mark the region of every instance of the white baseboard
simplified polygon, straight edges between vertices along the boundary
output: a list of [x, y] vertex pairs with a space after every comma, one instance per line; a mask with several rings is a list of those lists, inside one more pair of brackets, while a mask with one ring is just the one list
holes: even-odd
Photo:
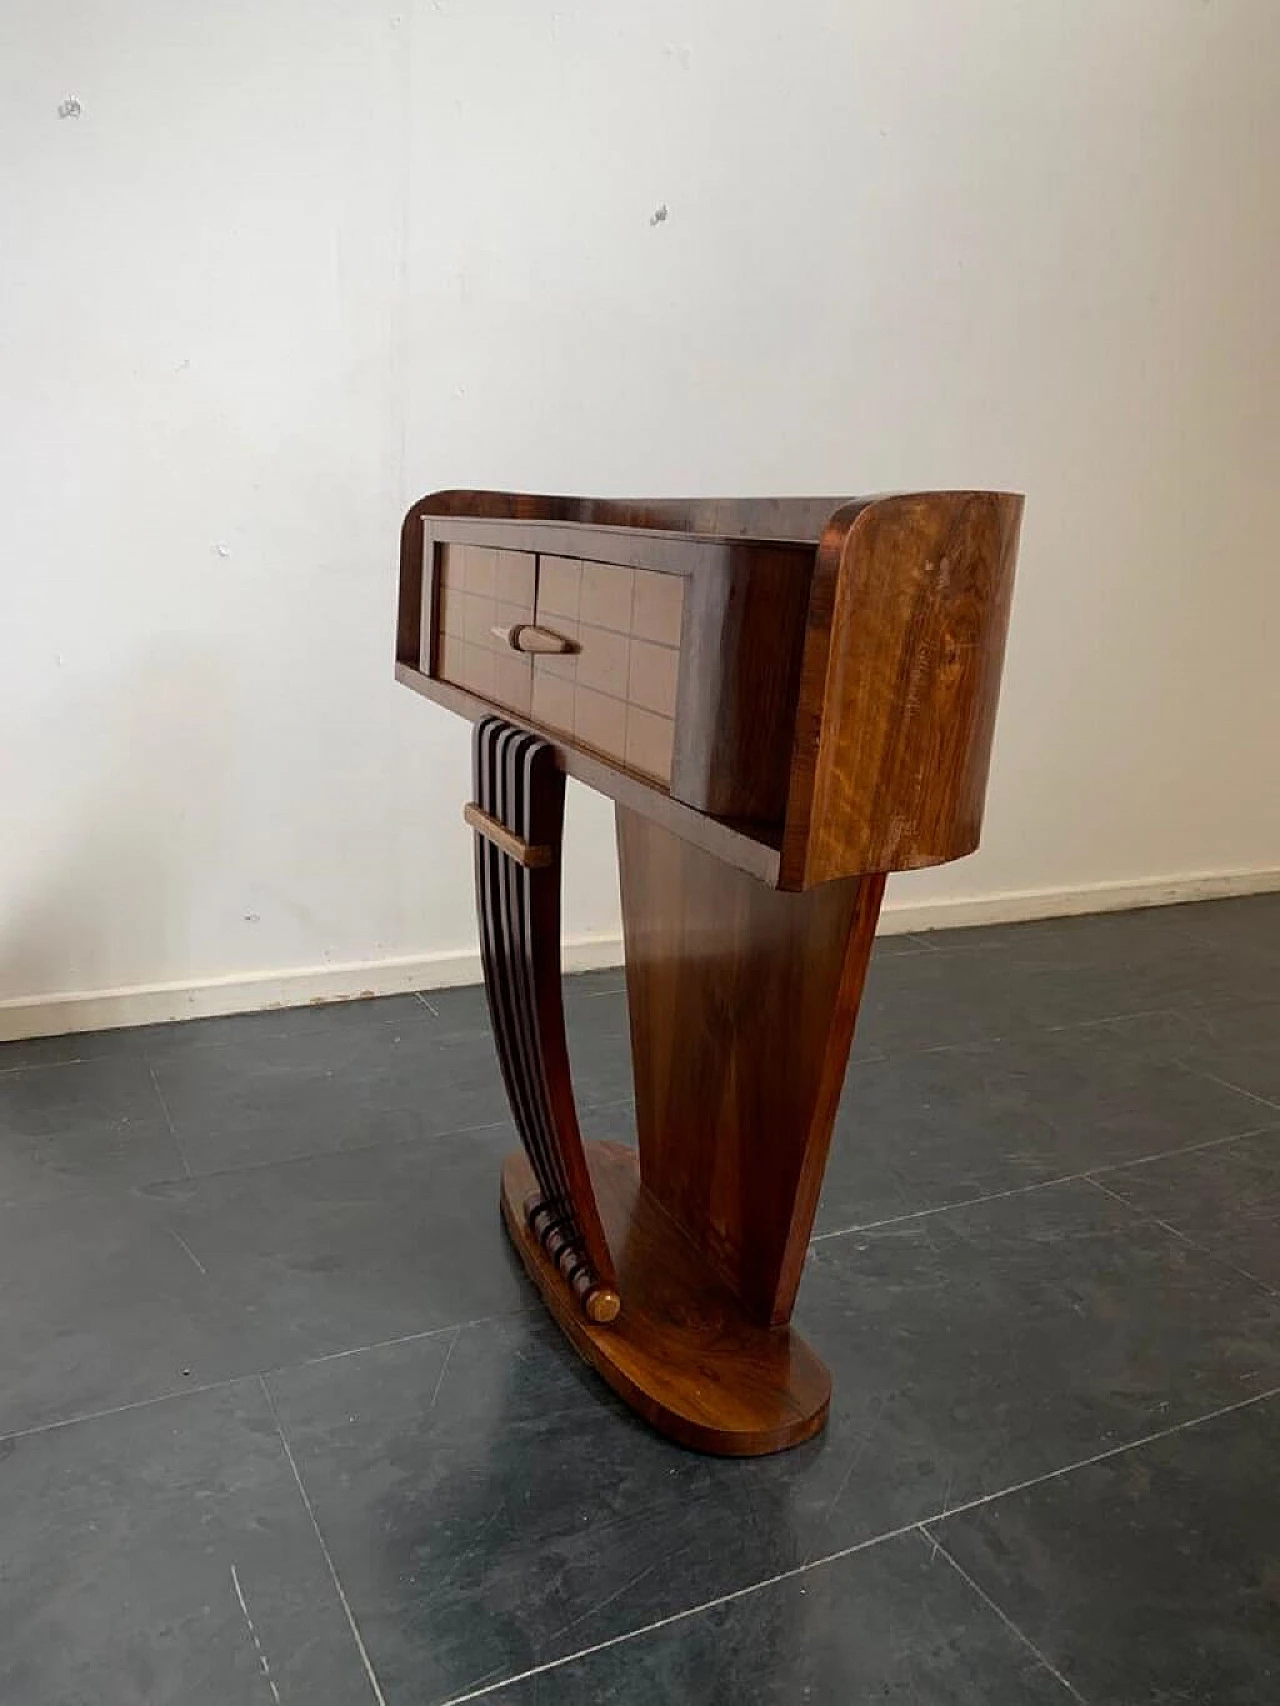
[[[45, 1036], [342, 1001], [478, 983], [482, 976], [479, 949], [296, 968], [207, 979], [0, 1000], [0, 1042]], [[622, 959], [622, 939], [611, 935], [565, 941], [561, 961], [567, 973], [619, 965]]]
[[[0, 1041], [348, 1000], [480, 982], [479, 951], [463, 951], [296, 968], [199, 980], [11, 998], [0, 1001]], [[1018, 891], [973, 898], [945, 898], [903, 905], [889, 902], [881, 916], [881, 934], [891, 935], [1157, 906], [1280, 890], [1280, 869], [1047, 890]], [[562, 951], [563, 968], [569, 973], [619, 965], [622, 961], [622, 938], [611, 935], [565, 941]]]
[[985, 896], [952, 898], [896, 905], [891, 878], [887, 903], [881, 915], [881, 934], [910, 933], [1136, 909], [1218, 899], [1280, 890], [1280, 869], [1259, 870], [1087, 885], [1074, 888], [1012, 891]]

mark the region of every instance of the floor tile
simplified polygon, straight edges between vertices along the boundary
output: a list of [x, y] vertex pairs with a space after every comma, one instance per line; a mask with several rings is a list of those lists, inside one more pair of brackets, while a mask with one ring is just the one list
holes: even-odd
[[[563, 980], [564, 1008], [574, 1090], [580, 1108], [629, 1099], [633, 1093], [629, 1025], [624, 975], [620, 968], [574, 975]], [[490, 1019], [482, 986], [427, 992], [425, 999], [435, 1011], [431, 1033], [446, 1042], [461, 1038], [469, 1041], [490, 1036]]]
[[629, 1018], [625, 992], [615, 991], [566, 1005], [566, 1025], [574, 1090], [580, 1107], [594, 1107], [629, 1099], [634, 1095]]
[[1142, 1213], [1155, 1216], [1280, 1292], [1280, 1125], [1250, 1136], [1107, 1174], [1106, 1187]]
[[887, 933], [882, 930], [875, 938], [874, 957], [880, 960], [901, 955], [935, 951], [935, 937], [927, 933]]
[[804, 1561], [805, 1520], [795, 1489], [804, 1485], [806, 1455], [790, 1455], [791, 1474], [779, 1474], [776, 1459], [737, 1464], [682, 1451], [646, 1428], [576, 1358], [551, 1324], [536, 1314], [461, 1330], [454, 1341], [420, 1341], [273, 1375], [269, 1382], [305, 1484], [389, 1700], [428, 1706], [563, 1657]]
[[207, 1271], [215, 1318], [207, 1327], [207, 1343], [228, 1369], [265, 1368], [532, 1305], [533, 1294], [501, 1224], [498, 1199], [501, 1160], [517, 1143], [509, 1126], [355, 1153], [321, 1156], [278, 1167], [240, 1171], [160, 1188], [148, 1194], [167, 1227], [181, 1238]]
[[850, 1063], [816, 1222], [818, 1232], [861, 1225], [1042, 1181], [1256, 1128], [1270, 1117], [1256, 1101], [1181, 1066], [1161, 1047], [1164, 1019], [1157, 1017], [1093, 1025], [1081, 1031], [1041, 1032], [978, 1047], [934, 1050]]
[[574, 1358], [541, 1313], [477, 1325], [459, 1333], [276, 1373], [270, 1382], [310, 1496], [384, 1683], [425, 1704], [508, 1677], [784, 1571], [1221, 1405], [1280, 1377], [1280, 1302], [1084, 1184], [937, 1217], [929, 1226], [821, 1246], [802, 1287], [802, 1329], [833, 1368], [833, 1424], [817, 1442], [778, 1457], [737, 1464], [680, 1451], [645, 1428]]
[[619, 1102], [595, 1104], [581, 1104], [579, 1108], [580, 1124], [583, 1137], [588, 1140], [602, 1139], [621, 1142], [634, 1147], [638, 1141], [634, 1100], [630, 1098]]
[[1245, 963], [1264, 962], [1280, 970], [1280, 891], [1215, 901], [1181, 905], [1165, 911], [1171, 927], [1195, 941], [1225, 952], [1236, 952]]
[[0, 1435], [180, 1390], [196, 1382], [188, 1371], [204, 1343], [207, 1284], [160, 1219], [141, 1199], [125, 1194], [107, 1194], [0, 1212], [0, 1368]]
[[882, 957], [875, 952], [869, 967], [855, 1031], [851, 1057], [856, 1060], [935, 1047], [980, 1043], [1001, 1037], [1020, 1035], [1030, 1028], [1031, 1019], [1014, 985], [1003, 953], [956, 955], [937, 952]]
[[412, 1014], [407, 1022], [247, 1039], [228, 1047], [197, 1049], [156, 1061], [156, 1080], [193, 1175], [347, 1149], [357, 1149], [496, 1124], [509, 1117], [492, 1038], [484, 1032], [439, 1043], [429, 1038], [429, 1027]]
[[456, 1336], [390, 1347], [274, 1375], [268, 1381], [302, 1477], [389, 1701], [426, 1706], [632, 1627], [656, 1605], [665, 1611], [697, 1575], [696, 1561], [681, 1556], [691, 1536], [681, 1511], [712, 1482], [714, 1465], [664, 1445], [609, 1396], [539, 1315], [465, 1328]]
[[[1195, 906], [881, 940], [876, 952], [797, 1322], [834, 1371], [833, 1420], [822, 1438], [779, 1458], [732, 1464], [678, 1450], [645, 1428], [572, 1354], [544, 1316], [501, 1230], [496, 1203], [499, 1159], [514, 1142], [479, 987], [0, 1046], [0, 1383], [0, 1698], [30, 1705], [172, 1699], [272, 1703], [229, 1573], [232, 1562], [283, 1701], [373, 1698], [258, 1382], [265, 1370], [391, 1706], [433, 1702], [549, 1662], [554, 1668], [490, 1696], [495, 1702], [574, 1701], [1056, 1700], [1066, 1693], [964, 1577], [911, 1533], [829, 1563], [819, 1560], [944, 1512], [962, 1567], [1074, 1680], [1090, 1706], [1178, 1698], [1246, 1705], [1278, 1696], [1259, 1654], [1272, 1650], [1275, 1406], [1263, 1403], [1083, 1470], [1069, 1467], [1280, 1385], [1280, 1107], [1280, 894]], [[584, 1133], [635, 1139], [625, 991], [617, 969], [565, 979], [565, 1013]], [[781, 1572], [786, 1580], [684, 1617]], [[1046, 1181], [1100, 1167], [1099, 1183]]]
[[137, 1029], [132, 1027], [121, 1028], [5, 1041], [0, 1041], [0, 1075], [37, 1066], [60, 1065], [81, 1061], [122, 1055], [137, 1056], [141, 1053], [136, 1041]]
[[[486, 995], [482, 983], [451, 988], [424, 991], [421, 998], [431, 1015], [433, 1033], [442, 1038], [455, 1035], [467, 1035], [477, 1030], [487, 1032], [490, 1024]], [[563, 998], [567, 1014], [604, 996], [622, 996], [625, 1008], [625, 971], [620, 967], [567, 975], [562, 980]]]
[[407, 995], [311, 1003], [296, 1007], [282, 1007], [169, 1024], [141, 1027], [133, 1034], [141, 1051], [153, 1062], [199, 1050], [230, 1047], [243, 1043], [259, 1044], [268, 1039], [334, 1038], [341, 1047], [344, 1038], [378, 1031], [387, 1026], [402, 1028], [421, 1026], [425, 1032], [430, 1015], [415, 995]]
[[251, 1169], [130, 1194], [110, 1193], [0, 1212], [0, 1432], [26, 1428], [215, 1381], [531, 1304], [532, 1294], [500, 1226], [497, 1202], [499, 1160], [515, 1135], [499, 1131]]
[[[1222, 1001], [1280, 999], [1280, 924], [1256, 935], [1247, 948], [1241, 931], [1215, 930], [1206, 922], [1186, 927], [1178, 916], [1189, 909], [1176, 907], [1046, 920], [982, 930], [955, 930], [935, 938], [948, 963], [936, 973], [942, 986], [955, 992], [951, 1003], [941, 996], [927, 1017], [943, 1031], [957, 1031], [967, 1008], [970, 1024], [983, 1017], [994, 1035], [1016, 1035], [1028, 1027], [1067, 1025], [1168, 1008], [1193, 1007]], [[941, 1034], [938, 1043], [972, 1040], [967, 1036]]]
[[874, 1701], [910, 1701], [915, 1706], [1070, 1706], [1070, 1696], [1027, 1646], [967, 1585], [940, 1552], [932, 1552], [916, 1534], [908, 1534], [574, 1661], [484, 1698], [494, 1706], [710, 1706], [833, 1706]]
[[1070, 1681], [1089, 1706], [1155, 1702], [1211, 1702], [1213, 1706], [1270, 1706], [1280, 1695], [1280, 1570], [1275, 1539], [1280, 1532], [1280, 1399], [1245, 1408], [1032, 1488], [939, 1525], [937, 1535], [965, 1570]]
[[237, 1702], [308, 1706], [354, 1706], [374, 1698], [262, 1390], [254, 1381], [4, 1442], [0, 1454], [0, 1698], [17, 1706], [164, 1706], [229, 1706]]
[[406, 1023], [416, 1015], [425, 1021], [427, 1013], [415, 996], [407, 995], [262, 1009], [258, 1011], [174, 1022], [61, 1035], [0, 1043], [0, 1072], [26, 1066], [126, 1055], [152, 1059], [249, 1040], [361, 1029], [388, 1023]]
[[183, 1176], [185, 1167], [145, 1061], [128, 1056], [115, 1056], [0, 1073], [0, 1205], [40, 1202], [82, 1191], [114, 1186], [124, 1187]]
[[[1280, 1000], [1169, 1011], [1152, 1019], [1144, 1046], [1156, 1057], [1171, 1060], [1231, 1085], [1270, 1104], [1280, 1112]], [[1270, 1116], [1265, 1112], [1259, 1112], [1260, 1122]]]
[[833, 1238], [816, 1244], [802, 1282], [796, 1323], [832, 1369], [833, 1425], [804, 1478], [816, 1552], [823, 1552], [1054, 1470], [1162, 1426], [1203, 1415], [1280, 1381], [1280, 1299], [1082, 1181], [926, 1217], [868, 1234]]

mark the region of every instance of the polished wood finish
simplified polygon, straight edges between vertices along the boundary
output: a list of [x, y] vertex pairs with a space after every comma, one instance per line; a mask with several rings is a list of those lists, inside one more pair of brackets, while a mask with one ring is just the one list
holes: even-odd
[[[774, 886], [799, 891], [837, 878], [941, 863], [973, 851], [980, 828], [1022, 503], [1010, 493], [947, 492], [851, 500], [603, 501], [446, 491], [414, 505], [403, 526], [397, 659], [402, 679], [467, 715], [495, 702], [529, 726], [566, 738], [560, 760], [570, 771], [577, 751], [612, 760], [611, 768], [587, 765], [593, 785], [705, 846], [696, 822], [713, 817], [753, 845], [736, 844], [728, 856]], [[487, 687], [487, 675], [438, 669], [430, 640], [447, 553], [461, 549], [595, 564], [612, 570], [679, 575], [687, 580], [669, 769], [665, 732], [641, 706], [631, 727], [610, 696], [585, 700], [584, 716], [567, 727], [564, 685], [536, 674]], [[694, 815], [669, 811], [668, 800], [692, 807]], [[457, 700], [457, 690], [472, 694], [475, 710]]]
[[[978, 845], [1022, 506], [1011, 493], [939, 492], [847, 500], [597, 500], [456, 491], [436, 493], [410, 509], [402, 533], [396, 675], [404, 684], [477, 723], [486, 759], [477, 765], [477, 881], [486, 975], [500, 1060], [526, 1153], [505, 1163], [501, 1203], [513, 1241], [554, 1315], [583, 1356], [653, 1425], [698, 1449], [742, 1455], [785, 1448], [820, 1429], [830, 1400], [826, 1370], [787, 1327], [800, 1282], [887, 873], [957, 859]], [[581, 1145], [558, 990], [559, 851], [566, 774], [615, 800], [639, 1157], [613, 1144]]]
[[685, 616], [671, 792], [685, 803], [713, 816], [779, 822], [785, 812], [809, 588], [811, 554], [759, 545], [735, 550], [732, 572], [693, 576]]
[[510, 1155], [503, 1167], [501, 1205], [511, 1240], [551, 1312], [577, 1350], [621, 1397], [662, 1433], [693, 1449], [728, 1456], [753, 1456], [783, 1450], [815, 1435], [826, 1421], [830, 1398], [830, 1376], [821, 1361], [793, 1329], [763, 1326], [743, 1308], [720, 1276], [641, 1184], [634, 1152], [617, 1143], [593, 1142], [586, 1145], [587, 1160], [609, 1243], [617, 1254], [618, 1289], [623, 1309], [611, 1325], [599, 1328], [586, 1319], [530, 1228], [523, 1204], [533, 1178], [524, 1153]]
[[779, 883], [797, 889], [849, 874], [917, 868], [964, 857], [978, 846], [1023, 500], [995, 493], [935, 493], [881, 499], [836, 513], [818, 550], [809, 613]]
[[579, 649], [573, 640], [546, 628], [520, 622], [512, 626], [496, 625], [491, 629], [492, 635], [514, 651], [535, 655], [568, 655]]
[[[473, 738], [474, 782], [480, 818], [476, 840], [476, 888], [485, 984], [505, 1086], [536, 1188], [526, 1207], [530, 1231], [578, 1304], [594, 1322], [612, 1320], [619, 1308], [613, 1257], [601, 1223], [585, 1160], [571, 1086], [560, 984], [560, 849], [563, 823], [564, 777], [547, 742], [496, 717], [485, 717], [477, 724]], [[554, 858], [531, 865], [488, 831], [493, 823], [519, 848], [549, 849]]]
[[512, 632], [530, 632], [535, 618], [536, 559], [533, 553], [474, 545], [444, 543], [436, 555], [432, 577], [435, 601], [426, 619], [435, 625], [430, 647], [438, 676], [520, 715], [530, 715], [533, 679], [531, 658], [509, 642]]
[[[780, 826], [785, 812], [813, 552], [798, 544], [704, 540], [594, 528], [576, 529], [553, 521], [423, 518], [422, 567], [405, 577], [422, 587], [422, 633], [417, 656], [401, 660], [613, 761], [667, 789], [673, 797], [707, 815]], [[537, 654], [532, 675], [503, 654], [511, 650]], [[528, 569], [536, 563], [531, 613]]]
[[[557, 744], [557, 757], [564, 774], [606, 796], [662, 823], [682, 838], [772, 886], [777, 884], [781, 853], [781, 827], [726, 821], [697, 812], [671, 797], [668, 792], [623, 767], [575, 744]], [[433, 680], [415, 668], [400, 662], [395, 667], [396, 681], [472, 722], [491, 711], [493, 706], [475, 695], [444, 682]], [[503, 711], [510, 721], [554, 739], [554, 732]]]
[[665, 785], [670, 783], [685, 576], [542, 553], [538, 555], [537, 618], [543, 629], [568, 641], [567, 654], [534, 659], [532, 715], [536, 724]]
[[797, 895], [774, 892], [689, 845], [639, 814], [618, 807], [617, 829], [641, 1171], [648, 1187], [756, 1318], [775, 1324], [789, 1319], [804, 1260], [884, 886], [884, 877], [849, 879]]
[[740, 538], [817, 544], [833, 513], [852, 502], [842, 497], [613, 499], [448, 488], [428, 495], [410, 509], [405, 523], [427, 517], [515, 520], [563, 523], [576, 529], [605, 527], [633, 531], [672, 533], [722, 539]]
[[473, 803], [467, 803], [463, 812], [464, 822], [524, 869], [539, 869], [551, 865], [555, 856], [552, 847], [532, 845], [520, 839], [495, 818]]

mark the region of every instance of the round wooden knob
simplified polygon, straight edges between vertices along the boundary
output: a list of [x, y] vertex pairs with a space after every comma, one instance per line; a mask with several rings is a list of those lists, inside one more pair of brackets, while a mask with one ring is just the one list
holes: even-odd
[[591, 1292], [586, 1301], [586, 1312], [590, 1320], [595, 1324], [602, 1325], [610, 1323], [616, 1319], [620, 1312], [621, 1302], [619, 1295], [613, 1290], [605, 1288], [597, 1288]]

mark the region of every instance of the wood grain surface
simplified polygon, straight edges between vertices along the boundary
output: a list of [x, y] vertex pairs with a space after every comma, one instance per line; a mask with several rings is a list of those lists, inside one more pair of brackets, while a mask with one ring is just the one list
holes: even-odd
[[640, 814], [618, 807], [617, 823], [626, 965], [641, 1166], [644, 1182], [756, 1318], [775, 1323], [789, 1319], [804, 1260], [883, 891], [883, 877], [846, 880], [797, 895], [774, 892], [671, 834]]
[[511, 1240], [551, 1312], [576, 1349], [626, 1401], [662, 1433], [693, 1449], [728, 1456], [759, 1455], [783, 1450], [815, 1435], [827, 1421], [831, 1378], [819, 1358], [791, 1328], [761, 1326], [742, 1309], [727, 1286], [640, 1183], [634, 1152], [617, 1143], [589, 1142], [585, 1151], [605, 1229], [616, 1258], [621, 1311], [609, 1325], [597, 1326], [585, 1318], [564, 1280], [530, 1230], [522, 1205], [533, 1176], [524, 1153], [511, 1154], [503, 1165], [501, 1201], [503, 1215]]

